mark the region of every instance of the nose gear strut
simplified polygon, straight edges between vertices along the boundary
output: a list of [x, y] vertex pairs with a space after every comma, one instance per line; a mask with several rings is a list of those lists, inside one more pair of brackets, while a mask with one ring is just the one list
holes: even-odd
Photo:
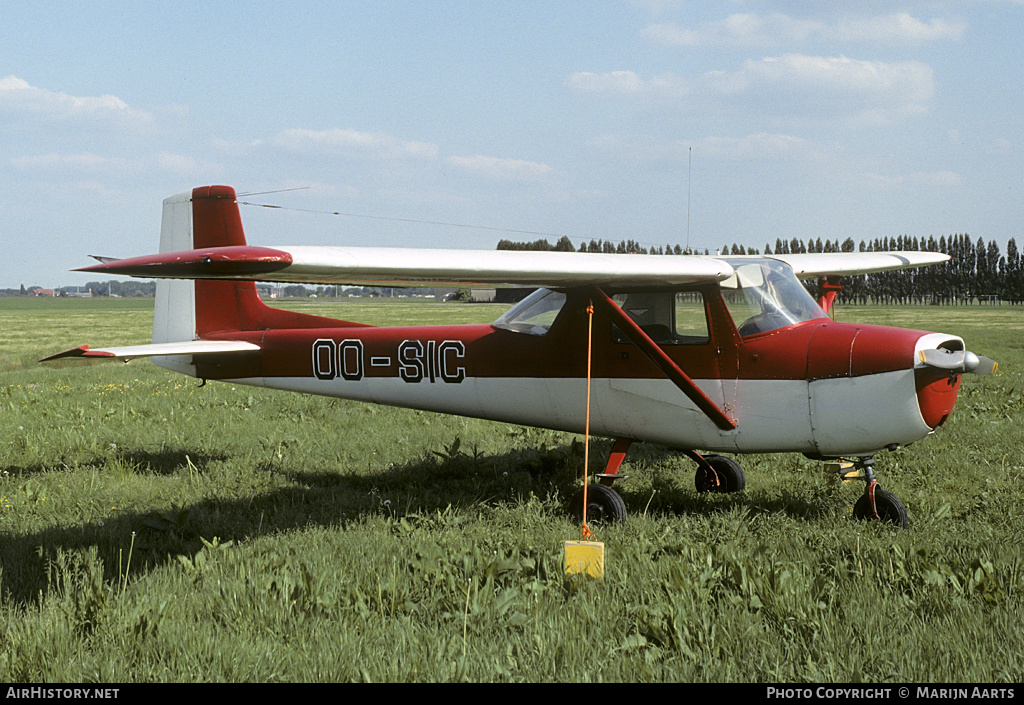
[[874, 463], [873, 457], [857, 458], [854, 463], [856, 469], [861, 472], [866, 484], [865, 493], [859, 498], [854, 507], [853, 512], [854, 517], [858, 519], [871, 519], [893, 523], [903, 528], [908, 527], [908, 520], [906, 507], [898, 497], [891, 493], [882, 489], [877, 481], [873, 471]]

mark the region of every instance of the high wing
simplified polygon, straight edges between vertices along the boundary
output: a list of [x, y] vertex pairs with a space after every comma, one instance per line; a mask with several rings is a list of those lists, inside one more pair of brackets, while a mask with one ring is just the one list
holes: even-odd
[[305, 283], [392, 286], [444, 286], [495, 285], [564, 287], [607, 284], [644, 285], [676, 285], [717, 282], [732, 276], [733, 267], [718, 258], [704, 256], [622, 255], [559, 252], [299, 246], [277, 247], [229, 246], [176, 252], [111, 261], [78, 270], [150, 278], [223, 279]]
[[[78, 271], [151, 278], [218, 279], [304, 283], [414, 287], [488, 285], [565, 287], [604, 284], [658, 286], [710, 283], [727, 279], [734, 269], [720, 256], [621, 255], [617, 254], [520, 251], [308, 246], [262, 247], [244, 245], [190, 250], [124, 259], [112, 259]], [[862, 274], [942, 263], [950, 258], [946, 254], [926, 252], [888, 252], [880, 253], [837, 253], [733, 256], [728, 260], [765, 257], [788, 263], [800, 278]]]
[[827, 253], [756, 255], [752, 257], [764, 257], [782, 261], [790, 265], [799, 278], [809, 278], [856, 275], [938, 264], [948, 261], [951, 256], [935, 252], [908, 252], [894, 251], [890, 252]]

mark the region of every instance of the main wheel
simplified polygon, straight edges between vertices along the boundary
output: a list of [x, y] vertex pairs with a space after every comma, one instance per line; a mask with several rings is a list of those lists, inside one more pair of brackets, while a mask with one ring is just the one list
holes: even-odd
[[[880, 489], [875, 489], [875, 505], [879, 518], [884, 522], [889, 522], [904, 528], [908, 527], [908, 517], [906, 508], [902, 501], [893, 494]], [[859, 498], [854, 507], [853, 516], [857, 519], [876, 519], [871, 510], [869, 500], [866, 493]]]
[[745, 487], [745, 475], [740, 464], [732, 458], [719, 455], [708, 455], [703, 459], [713, 468], [718, 479], [716, 484], [715, 478], [704, 466], [699, 464], [695, 476], [695, 488], [699, 492], [732, 493], [742, 491]]
[[[624, 521], [627, 514], [625, 504], [621, 496], [612, 488], [599, 484], [589, 484], [586, 489], [586, 518], [588, 523], [610, 523]], [[584, 491], [582, 487], [573, 497], [570, 504], [570, 510], [576, 521], [583, 522]]]

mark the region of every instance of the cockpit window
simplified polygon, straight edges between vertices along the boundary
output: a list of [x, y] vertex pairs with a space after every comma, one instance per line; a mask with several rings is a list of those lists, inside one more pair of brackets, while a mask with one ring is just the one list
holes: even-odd
[[547, 334], [551, 325], [564, 305], [566, 298], [564, 293], [541, 288], [535, 291], [510, 309], [492, 324], [495, 327], [514, 332], [542, 336]]
[[[645, 291], [619, 293], [612, 296], [614, 302], [657, 344], [704, 344], [710, 341], [703, 296], [700, 292]], [[613, 340], [618, 343], [630, 342], [627, 336], [615, 325], [613, 331]]]
[[720, 283], [722, 293], [740, 335], [744, 337], [773, 330], [804, 321], [827, 318], [826, 314], [797, 279], [791, 267], [782, 262], [768, 259], [725, 259], [735, 270], [733, 275]]

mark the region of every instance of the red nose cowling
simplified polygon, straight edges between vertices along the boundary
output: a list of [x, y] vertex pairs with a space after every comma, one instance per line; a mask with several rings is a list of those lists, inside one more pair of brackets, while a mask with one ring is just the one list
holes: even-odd
[[952, 374], [948, 371], [925, 367], [915, 370], [915, 379], [918, 400], [923, 419], [928, 426], [935, 429], [944, 423], [952, 411], [956, 401], [961, 379], [961, 374]]

